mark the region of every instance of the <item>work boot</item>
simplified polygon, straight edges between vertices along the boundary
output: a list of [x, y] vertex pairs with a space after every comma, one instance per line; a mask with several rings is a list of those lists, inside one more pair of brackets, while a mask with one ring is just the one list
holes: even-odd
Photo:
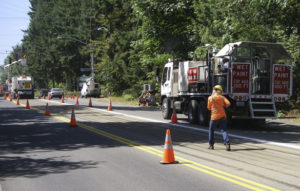
[[214, 150], [214, 145], [209, 145], [208, 149], [213, 150]]
[[230, 151], [231, 150], [229, 141], [228, 143], [225, 144], [226, 148], [226, 151]]

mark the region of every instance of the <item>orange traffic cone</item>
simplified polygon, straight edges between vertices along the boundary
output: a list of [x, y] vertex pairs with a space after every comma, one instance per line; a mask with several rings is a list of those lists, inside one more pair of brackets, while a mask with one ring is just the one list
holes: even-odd
[[43, 96], [43, 99], [45, 99], [45, 93]]
[[48, 100], [51, 100], [51, 98], [48, 94]]
[[12, 102], [13, 100], [12, 101], [12, 96], [10, 96], [9, 101]]
[[50, 116], [50, 112], [48, 106], [48, 102], [46, 105], [45, 114], [46, 116]]
[[91, 97], [89, 101], [88, 107], [92, 107], [92, 102]]
[[162, 160], [162, 161], [159, 163], [164, 164], [176, 163], [173, 150], [171, 137], [170, 130], [171, 129], [167, 129], [166, 134], [166, 136], [164, 148], [164, 152]]
[[4, 96], [4, 100], [8, 99], [7, 98], [5, 93]]
[[19, 97], [18, 95], [16, 105], [20, 105], [19, 98]]
[[75, 103], [75, 105], [79, 105], [79, 101], [78, 98], [79, 98], [78, 95]]
[[68, 99], [68, 95], [65, 95], [65, 99]]
[[111, 99], [109, 100], [108, 111], [112, 111], [112, 104]]
[[172, 124], [173, 123], [177, 123], [177, 119], [176, 108], [174, 104], [173, 107], [173, 111], [171, 119]]
[[27, 98], [26, 107], [24, 108], [29, 109], [30, 109], [30, 107], [28, 99]]
[[70, 127], [74, 127], [77, 126], [75, 117], [74, 108], [72, 108], [72, 112], [71, 116]]
[[65, 103], [64, 100], [64, 96], [62, 96], [61, 99], [61, 103]]

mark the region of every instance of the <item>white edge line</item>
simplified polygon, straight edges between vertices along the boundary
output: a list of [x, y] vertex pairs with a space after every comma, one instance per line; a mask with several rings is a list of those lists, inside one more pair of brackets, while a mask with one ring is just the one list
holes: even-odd
[[[138, 119], [151, 122], [167, 124], [170, 125], [183, 128], [200, 132], [203, 132], [208, 133], [208, 130], [199, 128], [192, 127], [184, 124], [172, 123], [164, 121], [152, 119], [148, 119], [148, 118], [131, 115], [113, 111], [109, 111], [102, 109], [87, 107], [88, 108], [92, 110], [97, 110], [102, 111], [108, 113], [112, 113], [117, 115], [121, 115], [127, 117]], [[231, 138], [232, 137], [256, 142], [263, 143], [273, 145], [290, 148], [300, 150], [300, 146], [288, 144], [289, 143], [282, 143], [278, 142], [270, 141], [248, 137], [233, 134], [229, 134]], [[58, 103], [64, 105], [73, 105], [75, 104], [62, 103], [55, 101], [46, 100], [40, 99], [40, 100], [44, 101], [48, 101]], [[215, 132], [216, 134], [221, 135], [223, 134], [219, 132]]]

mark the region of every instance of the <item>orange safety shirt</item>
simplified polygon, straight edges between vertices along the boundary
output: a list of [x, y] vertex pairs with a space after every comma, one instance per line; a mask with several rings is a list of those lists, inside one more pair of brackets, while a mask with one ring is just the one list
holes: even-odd
[[224, 117], [226, 118], [225, 108], [229, 107], [230, 105], [230, 103], [228, 99], [221, 95], [215, 94], [208, 98], [208, 102], [207, 106], [208, 110], [211, 110], [211, 120], [216, 120], [220, 119]]

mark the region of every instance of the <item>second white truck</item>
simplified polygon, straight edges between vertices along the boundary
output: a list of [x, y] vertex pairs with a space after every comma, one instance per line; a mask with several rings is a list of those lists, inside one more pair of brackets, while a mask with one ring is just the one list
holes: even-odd
[[11, 82], [11, 96], [12, 94], [13, 98], [17, 98], [19, 95], [19, 98], [27, 98], [34, 99], [34, 84], [33, 77], [29, 76], [20, 76], [16, 77], [12, 77]]

